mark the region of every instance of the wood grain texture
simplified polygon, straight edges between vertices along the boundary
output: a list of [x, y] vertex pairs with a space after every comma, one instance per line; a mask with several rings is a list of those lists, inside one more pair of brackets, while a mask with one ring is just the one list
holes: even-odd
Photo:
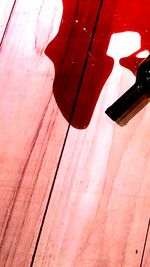
[[[150, 199], [149, 194], [150, 187], [149, 178], [149, 161], [150, 145], [148, 136], [150, 130], [148, 122], [150, 116], [149, 105], [135, 117], [123, 128], [115, 124], [109, 120], [103, 112], [108, 105], [110, 100], [111, 81], [109, 81], [103, 91], [96, 108], [92, 122], [86, 131], [78, 131], [72, 128], [70, 130], [68, 140], [59, 170], [56, 185], [38, 249], [36, 260], [34, 266], [38, 267], [57, 266], [63, 266], [68, 267], [73, 266], [112, 267], [116, 266], [121, 267], [135, 267], [139, 266], [142, 254], [146, 231], [149, 218]], [[124, 79], [123, 83], [127, 87], [130, 85], [131, 79], [126, 76], [126, 84]], [[124, 69], [119, 75], [127, 74]], [[111, 98], [115, 93], [111, 92]]]
[[40, 0], [32, 1], [17, 1], [9, 27], [5, 36], [0, 54], [0, 74], [1, 78], [0, 83], [0, 233], [0, 266], [15, 267], [20, 267], [29, 266], [32, 254], [45, 207], [53, 180], [68, 125], [64, 120], [59, 112], [52, 94], [52, 85], [54, 77], [54, 68], [52, 62], [44, 55], [44, 49], [57, 32], [61, 17], [61, 1], [44, 1]]
[[[149, 194], [150, 188], [149, 176], [150, 170], [149, 165], [150, 143], [149, 137], [150, 127], [149, 125], [150, 113], [149, 105], [142, 109], [133, 117], [128, 122], [124, 121], [125, 126], [121, 126], [112, 122], [105, 114], [106, 109], [114, 100], [131, 86], [135, 83], [135, 78], [129, 67], [128, 69], [119, 65], [119, 58], [126, 56], [118, 54], [127, 53], [126, 57], [133, 53], [130, 46], [131, 42], [130, 38], [125, 38], [125, 42], [130, 39], [130, 43], [123, 52], [118, 49], [123, 46], [123, 42], [113, 50], [109, 49], [108, 55], [113, 57], [115, 63], [112, 72], [104, 86], [96, 106], [92, 120], [89, 126], [86, 130], [78, 130], [71, 127], [68, 136], [61, 163], [59, 168], [55, 186], [40, 240], [33, 267], [46, 267], [50, 266], [57, 267], [72, 267], [76, 266], [81, 267], [135, 267], [140, 266], [149, 218], [150, 198]], [[140, 51], [139, 35], [135, 35], [135, 45], [133, 50]], [[97, 34], [92, 54], [99, 54], [94, 48], [98, 47], [99, 35]], [[117, 14], [113, 16], [112, 25], [115, 20], [120, 11], [118, 1], [115, 2], [118, 3]], [[84, 77], [89, 78], [84, 82], [90, 81], [90, 71], [88, 71]], [[141, 267], [147, 267], [147, 261]], [[106, 8], [105, 18], [108, 13], [108, 8]], [[107, 7], [110, 1], [105, 1]], [[121, 6], [125, 16], [124, 6]], [[88, 69], [91, 70], [91, 62]], [[131, 30], [135, 32], [136, 27]], [[120, 2], [125, 5], [125, 1]], [[101, 30], [103, 24], [100, 23]], [[112, 27], [109, 23], [108, 27]]]
[[4, 0], [6, 1], [1, 0], [0, 3], [0, 44], [1, 44], [4, 34], [7, 28], [8, 23], [11, 16], [12, 11], [14, 7], [16, 1], [14, 0]]

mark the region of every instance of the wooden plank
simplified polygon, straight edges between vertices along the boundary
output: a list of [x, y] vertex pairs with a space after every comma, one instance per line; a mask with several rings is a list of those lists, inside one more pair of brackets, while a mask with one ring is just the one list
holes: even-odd
[[50, 0], [22, 1], [18, 1], [5, 36], [0, 54], [0, 77], [1, 75], [0, 85], [0, 181], [0, 266], [22, 267], [29, 266], [30, 260], [47, 200], [53, 180], [68, 125], [59, 112], [52, 93], [52, 84], [54, 77], [54, 68], [52, 62], [44, 55], [44, 49], [50, 41], [57, 33], [62, 14], [61, 1]]
[[[136, 267], [140, 265], [149, 217], [150, 196], [149, 167], [149, 153], [150, 141], [148, 137], [150, 129], [149, 123], [150, 111], [148, 105], [137, 114], [123, 127], [111, 121], [105, 114], [105, 109], [116, 99], [118, 95], [125, 91], [135, 82], [134, 69], [138, 62], [139, 52], [149, 48], [149, 40], [146, 36], [150, 29], [148, 10], [148, 1], [141, 2], [133, 1], [127, 5], [126, 1], [112, 1], [105, 0], [91, 51], [92, 56], [87, 66], [80, 93], [83, 99], [79, 97], [77, 105], [78, 117], [74, 117], [80, 124], [82, 129], [84, 121], [88, 123], [92, 113], [94, 111], [91, 123], [85, 131], [78, 130], [71, 127], [68, 136], [61, 163], [59, 168], [56, 182], [33, 266], [37, 267], [60, 266], [68, 267], [73, 266], [84, 267], [88, 266], [111, 267]], [[96, 88], [101, 76], [100, 86], [95, 93], [91, 90], [93, 97], [90, 103], [92, 108], [85, 110], [89, 112], [87, 117], [82, 118], [83, 106], [81, 101], [89, 95], [86, 88]], [[92, 65], [95, 61], [96, 67], [101, 66], [99, 75], [93, 79]], [[114, 59], [114, 66], [105, 63], [106, 54]], [[118, 62], [121, 58], [123, 63], [129, 68], [122, 67]], [[94, 87], [84, 87], [88, 84]], [[98, 95], [103, 87], [101, 96]], [[109, 65], [109, 72], [105, 69]], [[140, 35], [143, 39], [141, 44]], [[125, 119], [122, 123], [126, 123]]]
[[14, 0], [0, 0], [0, 44], [1, 44], [5, 30], [6, 30], [7, 26], [9, 20], [13, 9], [16, 1]]

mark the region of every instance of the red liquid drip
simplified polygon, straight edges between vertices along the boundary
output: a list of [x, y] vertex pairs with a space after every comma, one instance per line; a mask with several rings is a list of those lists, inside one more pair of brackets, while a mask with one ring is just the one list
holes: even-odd
[[[71, 123], [72, 126], [82, 129], [88, 126], [89, 124], [101, 91], [113, 68], [113, 59], [107, 56], [106, 54], [111, 35], [118, 32], [131, 31], [138, 32], [141, 36], [141, 48], [138, 52], [150, 49], [149, 33], [150, 29], [149, 10], [149, 0], [138, 1], [136, 0], [128, 1], [128, 5], [126, 0], [116, 0], [112, 1], [108, 0], [104, 0], [97, 27], [90, 52], [88, 50], [91, 38], [91, 32], [93, 31], [96, 17], [100, 2], [101, 1], [96, 0], [79, 1], [71, 0], [73, 1], [63, 0], [64, 10], [62, 21], [58, 35], [48, 46], [45, 52], [48, 57], [54, 62], [56, 75], [53, 90], [56, 101], [60, 110], [67, 121]], [[137, 52], [127, 58], [120, 59], [120, 64], [130, 70], [135, 74], [137, 68], [142, 59], [137, 59], [136, 56]], [[80, 90], [73, 116], [71, 119], [72, 110], [78, 89]], [[82, 70], [85, 66], [85, 71], [81, 81]], [[84, 65], [86, 58], [88, 52], [88, 59], [86, 66]]]

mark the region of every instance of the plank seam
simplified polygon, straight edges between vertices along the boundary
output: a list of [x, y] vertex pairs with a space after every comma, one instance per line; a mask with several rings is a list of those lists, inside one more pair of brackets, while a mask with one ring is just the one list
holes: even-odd
[[13, 15], [13, 12], [17, 2], [17, 0], [14, 0], [14, 2], [9, 15], [5, 28], [1, 39], [0, 42], [0, 51], [2, 46], [2, 45], [5, 37], [8, 30], [12, 15]]
[[148, 224], [145, 238], [144, 243], [142, 254], [140, 263], [140, 267], [144, 266], [143, 265], [143, 263], [145, 252], [148, 239], [148, 237], [150, 229], [150, 217], [149, 220]]

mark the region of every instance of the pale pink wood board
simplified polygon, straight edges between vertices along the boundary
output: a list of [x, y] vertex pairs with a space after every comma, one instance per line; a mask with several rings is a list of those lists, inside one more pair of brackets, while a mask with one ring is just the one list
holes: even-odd
[[55, 103], [52, 93], [52, 84], [54, 77], [54, 68], [52, 62], [44, 55], [44, 50], [48, 43], [54, 36], [58, 29], [58, 23], [56, 17], [60, 23], [61, 15], [60, 10], [56, 9], [58, 1], [44, 1], [40, 0], [32, 1], [25, 1], [19, 0], [16, 5], [3, 41], [0, 56], [0, 74], [1, 78], [0, 83], [0, 90], [1, 94], [0, 99], [0, 226], [1, 236], [0, 266], [22, 267], [29, 266], [29, 264], [40, 224], [56, 169], [68, 124], [62, 117]]

